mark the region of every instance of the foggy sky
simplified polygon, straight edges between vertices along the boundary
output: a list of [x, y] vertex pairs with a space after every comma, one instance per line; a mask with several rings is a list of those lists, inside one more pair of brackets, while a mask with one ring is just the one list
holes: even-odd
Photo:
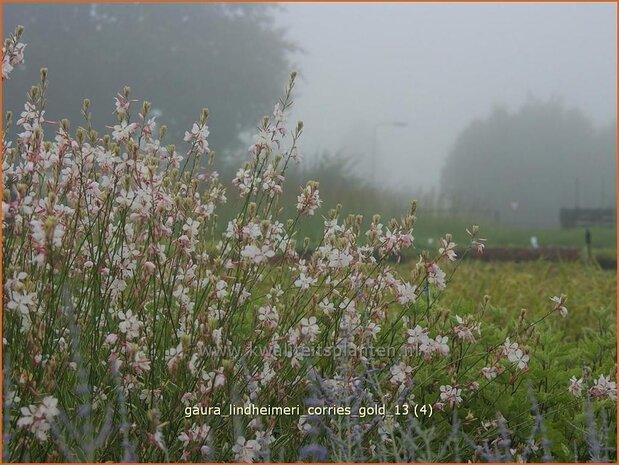
[[442, 164], [457, 136], [474, 118], [487, 116], [497, 104], [516, 111], [528, 98], [546, 99], [559, 98], [568, 106], [580, 109], [597, 124], [610, 124], [616, 117], [616, 4], [292, 4], [288, 3], [277, 15], [278, 23], [288, 28], [288, 35], [306, 50], [295, 57], [303, 79], [299, 81], [295, 117], [305, 122], [303, 145], [307, 154], [323, 150], [363, 154], [356, 162], [359, 172], [368, 174], [375, 124], [396, 120], [408, 122], [408, 128], [380, 127], [377, 132], [378, 180], [391, 185], [400, 184], [414, 190], [437, 185]]

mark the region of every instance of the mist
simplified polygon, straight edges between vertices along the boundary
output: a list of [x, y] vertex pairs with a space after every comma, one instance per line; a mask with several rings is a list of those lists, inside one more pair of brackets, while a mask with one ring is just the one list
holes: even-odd
[[289, 5], [277, 15], [278, 22], [288, 28], [289, 35], [306, 50], [296, 58], [304, 80], [300, 82], [296, 113], [306, 124], [305, 151], [312, 152], [340, 150], [357, 157], [360, 174], [369, 175], [368, 157], [371, 151], [376, 125], [396, 121], [408, 123], [406, 128], [380, 126], [376, 136], [376, 155], [380, 161], [375, 176], [380, 182], [412, 189], [438, 187], [442, 167], [459, 134], [472, 120], [489, 115], [496, 105], [516, 110], [529, 99], [560, 99], [566, 106], [578, 108], [597, 125], [613, 124], [616, 117], [616, 4], [357, 4], [311, 4]]
[[[538, 224], [549, 218], [558, 222], [558, 209], [565, 206], [610, 207], [615, 204], [616, 46], [616, 4], [453, 4], [387, 3], [333, 4], [282, 4], [6, 4], [3, 10], [5, 32], [24, 23], [28, 57], [19, 74], [4, 85], [4, 110], [21, 111], [25, 95], [44, 65], [50, 69], [47, 115], [52, 120], [68, 117], [79, 125], [82, 98], [89, 97], [93, 103], [93, 124], [99, 131], [115, 122], [113, 98], [128, 83], [136, 99], [151, 99], [160, 123], [169, 125], [171, 138], [179, 140], [205, 105], [209, 108], [210, 145], [229, 166], [244, 156], [260, 117], [270, 113], [292, 69], [299, 73], [291, 119], [305, 122], [301, 151], [310, 164], [327, 156], [345, 160], [336, 176], [349, 176], [372, 189], [427, 196], [436, 208], [459, 208], [489, 212], [494, 219], [509, 214], [514, 223]], [[494, 137], [491, 128], [500, 127], [506, 133], [514, 132], [522, 119], [540, 123], [518, 135], [496, 140], [497, 146], [479, 146]], [[519, 181], [503, 192], [501, 183], [482, 182], [510, 175], [508, 160], [526, 168]], [[469, 154], [462, 144], [477, 126], [485, 124], [490, 130], [480, 133]], [[511, 204], [530, 209], [521, 219], [508, 212]], [[542, 183], [548, 190], [528, 196], [518, 194]], [[465, 169], [467, 157], [479, 164], [471, 171]], [[583, 142], [577, 151], [565, 148], [576, 146], [568, 134]], [[505, 115], [506, 125], [495, 125], [493, 118]], [[468, 203], [456, 202], [463, 195], [476, 200]], [[542, 210], [533, 208], [549, 197]], [[562, 187], [539, 180], [552, 179]], [[538, 140], [537, 146], [522, 142]]]

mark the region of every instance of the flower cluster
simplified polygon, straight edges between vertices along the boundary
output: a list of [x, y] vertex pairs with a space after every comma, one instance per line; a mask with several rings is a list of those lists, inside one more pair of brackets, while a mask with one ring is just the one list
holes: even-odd
[[[496, 381], [508, 370], [512, 383], [526, 374], [532, 350], [524, 337], [482, 348], [479, 315], [458, 315], [438, 306], [439, 297], [449, 284], [448, 274], [466, 252], [446, 234], [436, 254], [421, 253], [413, 266], [395, 265], [415, 244], [416, 202], [401, 218], [383, 222], [377, 214], [368, 223], [359, 215], [342, 215], [340, 206], [325, 213], [323, 235], [315, 245], [297, 243], [299, 223], [317, 214], [322, 205], [317, 181], [309, 181], [291, 203], [293, 218], [283, 218], [280, 206], [289, 163], [299, 159], [298, 140], [304, 127], [286, 128], [295, 76], [291, 76], [284, 96], [271, 115], [263, 119], [246, 161], [231, 182], [242, 198], [240, 208], [222, 221], [217, 208], [228, 200], [208, 145], [208, 113], [205, 109], [185, 135], [183, 148], [163, 144], [165, 125], [157, 130], [150, 103], [144, 101], [136, 118], [132, 118], [134, 100], [128, 87], [118, 94], [114, 104], [117, 120], [104, 136], [91, 129], [88, 100], [84, 101], [85, 126], [72, 131], [68, 121], [53, 122], [45, 120], [46, 71], [40, 84], [32, 88], [14, 134], [3, 132], [3, 262], [6, 345], [19, 356], [11, 375], [14, 379], [19, 447], [50, 440], [50, 426], [61, 410], [76, 411], [73, 391], [91, 395], [93, 416], [103, 416], [105, 400], [123, 396], [130, 419], [108, 449], [118, 452], [128, 440], [138, 442], [144, 460], [205, 460], [267, 461], [275, 444], [300, 444], [311, 431], [312, 418], [262, 416], [240, 421], [206, 415], [187, 417], [182, 409], [205, 409], [230, 403], [294, 405], [303, 401], [320, 373], [329, 397], [369, 399], [377, 392], [394, 405], [403, 397], [425, 396], [440, 409], [456, 409], [483, 384]], [[602, 375], [588, 391], [592, 397], [616, 398], [616, 385]], [[89, 350], [73, 346], [64, 306], [75, 307], [75, 323]], [[4, 46], [3, 57], [12, 66], [22, 58], [17, 35]], [[473, 344], [482, 355], [472, 371], [457, 369]], [[76, 361], [78, 352], [88, 368], [87, 389], [78, 380], [81, 369]], [[470, 249], [482, 253], [483, 241], [472, 227]], [[366, 350], [374, 347], [403, 349], [374, 355]], [[562, 313], [565, 297], [552, 299]], [[169, 420], [157, 422], [164, 413]]]
[[23, 33], [23, 26], [16, 27], [15, 33], [5, 40], [2, 49], [2, 80], [8, 79], [15, 66], [16, 66], [24, 62], [24, 51], [26, 46], [27, 45], [19, 41]]
[[[610, 376], [607, 377], [602, 374], [598, 378], [593, 380], [593, 383], [586, 392], [591, 398], [604, 399], [609, 399], [616, 402], [617, 396], [617, 389], [616, 382], [610, 380]], [[568, 388], [568, 392], [575, 397], [581, 397], [586, 389], [584, 378], [577, 378], [573, 375], [570, 379], [570, 384]]]

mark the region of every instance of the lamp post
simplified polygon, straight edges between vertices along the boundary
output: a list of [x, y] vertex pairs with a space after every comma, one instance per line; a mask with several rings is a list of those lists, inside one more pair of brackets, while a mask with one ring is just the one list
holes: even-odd
[[380, 122], [375, 125], [373, 131], [372, 155], [371, 164], [371, 180], [373, 185], [375, 182], [376, 175], [377, 153], [377, 143], [378, 129], [381, 127], [392, 127], [403, 128], [408, 127], [408, 123], [400, 121], [391, 121], [389, 122]]

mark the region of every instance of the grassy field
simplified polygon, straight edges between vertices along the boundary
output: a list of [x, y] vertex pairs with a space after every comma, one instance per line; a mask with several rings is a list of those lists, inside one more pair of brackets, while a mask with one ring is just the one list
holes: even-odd
[[[520, 312], [521, 308], [526, 308], [530, 317], [541, 317], [547, 310], [547, 302], [539, 296], [564, 294], [568, 295], [570, 312], [567, 319], [552, 320], [559, 324], [558, 330], [567, 335], [580, 337], [588, 329], [598, 330], [602, 324], [599, 319], [601, 314], [614, 319], [616, 300], [616, 272], [603, 270], [598, 267], [581, 263], [551, 263], [542, 261], [523, 263], [491, 263], [466, 261], [459, 266], [441, 303], [447, 306], [466, 307], [482, 301], [484, 295], [490, 295], [493, 308], [502, 310], [497, 315], [496, 324], [505, 324]], [[614, 326], [614, 322], [603, 322], [607, 325]]]
[[[591, 419], [595, 417], [607, 427], [608, 437], [607, 445], [615, 454], [616, 404], [611, 402], [590, 406], [583, 401], [567, 394], [568, 380], [571, 376], [587, 378], [596, 372], [616, 373], [616, 273], [581, 263], [551, 263], [542, 261], [525, 263], [486, 263], [465, 261], [459, 265], [446, 290], [433, 307], [435, 312], [462, 315], [478, 313], [487, 295], [489, 301], [483, 314], [482, 333], [487, 337], [504, 335], [535, 323], [535, 333], [528, 343], [531, 359], [528, 371], [528, 390], [494, 389], [484, 395], [471, 397], [462, 407], [469, 412], [477, 412], [478, 419], [468, 425], [473, 429], [483, 423], [483, 412], [493, 408], [503, 416], [515, 443], [526, 438], [521, 429], [531, 428], [531, 398], [535, 397], [544, 418], [545, 435], [550, 445], [551, 454], [556, 460], [569, 461], [580, 460], [590, 452], [578, 437], [586, 431], [594, 436], [599, 433]], [[567, 294], [568, 317], [564, 318], [555, 313], [549, 315], [550, 296]], [[500, 461], [499, 456], [485, 458]], [[519, 317], [524, 313], [523, 323], [519, 323]]]

